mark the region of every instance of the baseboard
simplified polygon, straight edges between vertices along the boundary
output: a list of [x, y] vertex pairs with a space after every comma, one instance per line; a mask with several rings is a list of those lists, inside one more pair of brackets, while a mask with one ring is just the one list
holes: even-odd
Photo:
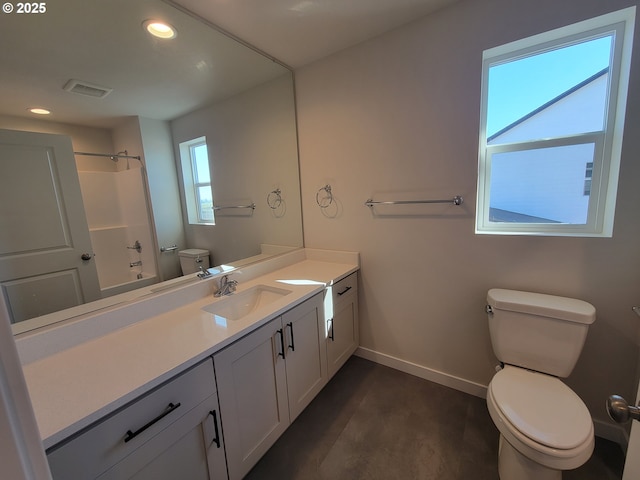
[[620, 425], [610, 423], [602, 420], [594, 419], [594, 428], [596, 436], [609, 440], [618, 444], [626, 455], [629, 441], [629, 435], [625, 429]]
[[[486, 398], [487, 386], [480, 384], [432, 369], [363, 347], [359, 347], [354, 354], [360, 357], [391, 368], [458, 390], [482, 398]], [[596, 436], [609, 440], [618, 444], [626, 455], [629, 439], [629, 435], [622, 426], [609, 423], [605, 421], [594, 419], [594, 428]]]
[[482, 398], [486, 398], [487, 386], [473, 382], [410, 362], [363, 347], [359, 347], [354, 354], [360, 357], [374, 362], [448, 387]]

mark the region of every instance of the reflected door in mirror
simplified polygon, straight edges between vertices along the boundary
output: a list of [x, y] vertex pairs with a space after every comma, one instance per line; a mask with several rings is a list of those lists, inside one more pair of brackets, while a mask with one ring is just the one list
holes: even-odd
[[0, 259], [0, 285], [9, 308], [12, 324], [100, 298], [100, 289], [83, 204], [71, 140], [67, 136], [5, 130], [0, 130]]

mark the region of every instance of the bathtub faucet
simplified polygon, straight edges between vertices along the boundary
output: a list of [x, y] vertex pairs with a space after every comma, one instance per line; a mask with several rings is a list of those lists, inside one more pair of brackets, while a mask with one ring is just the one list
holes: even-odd
[[127, 250], [128, 249], [136, 250], [139, 253], [141, 253], [142, 247], [139, 241], [137, 240], [136, 240], [133, 246], [127, 246]]
[[140, 266], [142, 265], [142, 261], [140, 259], [139, 261], [131, 262], [130, 265], [131, 268], [138, 266]]

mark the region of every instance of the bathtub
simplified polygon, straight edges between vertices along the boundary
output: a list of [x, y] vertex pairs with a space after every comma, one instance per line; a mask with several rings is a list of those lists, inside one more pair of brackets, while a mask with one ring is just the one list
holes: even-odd
[[146, 287], [154, 284], [158, 282], [158, 276], [144, 273], [142, 273], [142, 278], [137, 278], [138, 274], [137, 268], [127, 272], [127, 275], [120, 279], [121, 283], [114, 283], [110, 285], [104, 286], [101, 285], [101, 293], [103, 298], [123, 293], [140, 288]]

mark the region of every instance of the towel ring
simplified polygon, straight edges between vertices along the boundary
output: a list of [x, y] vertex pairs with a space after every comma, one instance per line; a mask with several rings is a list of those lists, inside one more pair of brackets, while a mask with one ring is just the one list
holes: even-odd
[[267, 196], [267, 200], [266, 198], [267, 203], [270, 208], [275, 210], [276, 209], [282, 204], [282, 200], [281, 191], [278, 187], [278, 189], [271, 191]]
[[[328, 184], [320, 188], [316, 194], [316, 201], [319, 207], [324, 209], [330, 206], [333, 202], [333, 196], [331, 186]], [[322, 191], [325, 192], [324, 196], [320, 196]]]

